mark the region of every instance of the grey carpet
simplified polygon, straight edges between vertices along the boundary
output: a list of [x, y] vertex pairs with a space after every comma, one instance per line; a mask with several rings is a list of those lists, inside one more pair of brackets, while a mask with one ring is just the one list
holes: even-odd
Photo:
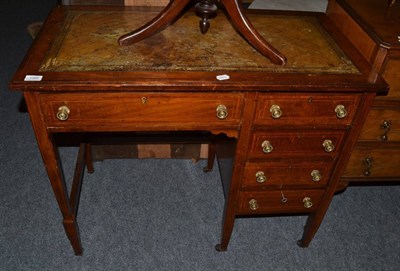
[[[95, 163], [95, 174], [85, 176], [78, 218], [84, 250], [82, 258], [74, 256], [64, 232], [59, 212], [44, 170], [27, 114], [17, 112], [21, 94], [8, 91], [7, 84], [32, 41], [26, 30], [27, 24], [44, 19], [54, 0], [15, 0], [2, 2], [0, 25], [3, 36], [0, 41], [0, 85], [0, 160], [0, 270], [210, 270], [398, 270], [400, 255], [400, 186], [350, 187], [343, 193], [335, 197], [323, 223], [310, 247], [305, 249], [297, 247], [296, 241], [301, 235], [305, 217], [280, 217], [242, 218], [237, 220], [228, 251], [224, 253], [217, 253], [213, 247], [219, 241], [223, 196], [217, 170], [207, 174], [202, 172], [204, 160], [195, 164], [187, 160], [115, 160]], [[61, 148], [67, 177], [71, 176], [77, 148]]]

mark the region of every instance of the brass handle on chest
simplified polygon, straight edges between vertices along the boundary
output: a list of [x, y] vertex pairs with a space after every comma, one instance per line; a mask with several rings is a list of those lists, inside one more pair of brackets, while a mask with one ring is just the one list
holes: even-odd
[[304, 208], [308, 209], [312, 207], [313, 205], [312, 201], [310, 197], [305, 197], [303, 200], [304, 206], [303, 204]]
[[280, 107], [281, 106], [276, 105], [272, 105], [270, 108], [271, 116], [272, 118], [277, 119], [281, 117], [282, 115], [282, 111]]
[[323, 144], [322, 144], [325, 150], [325, 151], [329, 153], [333, 151], [335, 147], [332, 141], [328, 139], [326, 140], [324, 140]]
[[259, 171], [255, 174], [256, 178], [256, 181], [259, 183], [264, 183], [267, 179], [264, 172], [263, 171]]
[[59, 119], [61, 121], [66, 121], [69, 117], [70, 109], [66, 106], [60, 106], [58, 109], [57, 113], [56, 114], [57, 119]]
[[390, 130], [392, 125], [391, 120], [385, 120], [381, 123], [380, 127], [384, 130], [384, 134], [381, 136], [381, 140], [385, 142], [389, 141], [388, 140], [388, 134]]
[[336, 114], [337, 118], [341, 119], [346, 117], [347, 115], [347, 110], [346, 110], [344, 105], [337, 105], [335, 109]]
[[363, 173], [366, 176], [370, 176], [371, 174], [371, 170], [373, 162], [373, 157], [366, 157], [363, 162], [365, 166], [365, 169]]
[[267, 154], [272, 152], [273, 151], [273, 147], [269, 141], [265, 140], [266, 141], [263, 141], [261, 145], [262, 147], [263, 152]]
[[226, 106], [221, 104], [222, 105], [218, 105], [218, 107], [216, 109], [217, 114], [217, 118], [222, 120], [227, 118], [228, 116], [228, 111]]
[[317, 182], [318, 182], [322, 179], [322, 175], [320, 174], [319, 170], [314, 170], [311, 172], [312, 180], [312, 181]]
[[258, 209], [259, 207], [259, 206], [256, 199], [251, 199], [249, 202], [249, 206], [250, 210], [254, 211]]

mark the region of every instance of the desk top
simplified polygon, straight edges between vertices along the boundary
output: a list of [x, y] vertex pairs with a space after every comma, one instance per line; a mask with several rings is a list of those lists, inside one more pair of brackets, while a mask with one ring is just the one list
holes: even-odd
[[224, 15], [220, 13], [212, 22], [212, 26], [207, 34], [201, 34], [197, 26], [199, 19], [194, 12], [187, 12], [171, 26], [156, 35], [130, 46], [119, 46], [116, 41], [122, 35], [141, 26], [157, 14], [149, 12], [127, 11], [69, 11], [61, 31], [57, 36], [39, 71], [199, 71], [253, 71], [286, 72], [358, 73], [357, 69], [332, 40], [325, 30], [319, 24], [317, 18], [312, 16], [256, 15], [248, 17], [259, 32], [288, 57], [288, 64], [284, 66], [276, 66], [250, 46], [233, 28]]
[[[13, 89], [34, 90], [46, 88], [50, 90], [71, 90], [88, 89], [89, 84], [96, 85], [96, 90], [128, 89], [135, 90], [187, 89], [191, 86], [201, 89], [240, 90], [246, 86], [246, 90], [285, 89], [306, 87], [320, 89], [322, 85], [329, 84], [347, 89], [349, 85], [367, 90], [377, 81], [383, 87], [384, 83], [360, 56], [329, 23], [323, 14], [311, 13], [274, 13], [256, 12], [247, 16], [262, 36], [288, 58], [287, 66], [276, 66], [260, 54], [235, 31], [223, 12], [219, 12], [217, 17], [212, 19], [210, 31], [203, 36], [198, 28], [199, 19], [193, 11], [188, 11], [171, 26], [154, 36], [130, 46], [121, 46], [116, 42], [119, 36], [143, 25], [157, 14], [152, 11], [122, 7], [81, 7], [57, 7], [52, 11], [41, 32], [10, 85]], [[39, 75], [44, 77], [39, 81], [26, 81], [26, 75]], [[224, 81], [215, 80], [218, 74], [228, 74], [231, 79]]]

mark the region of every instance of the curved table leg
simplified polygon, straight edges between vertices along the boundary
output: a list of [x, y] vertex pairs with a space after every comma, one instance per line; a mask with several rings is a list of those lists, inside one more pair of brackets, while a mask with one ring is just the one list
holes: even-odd
[[275, 64], [281, 65], [285, 65], [287, 61], [285, 56], [283, 55], [265, 40], [256, 30], [247, 18], [242, 11], [241, 6], [238, 0], [221, 0], [222, 4], [224, 5], [233, 25], [253, 47], [257, 50], [263, 55], [269, 59]]
[[[285, 56], [283, 55], [265, 40], [256, 30], [247, 18], [242, 11], [240, 0], [221, 0], [222, 4], [224, 5], [233, 25], [242, 36], [257, 50], [266, 57], [271, 60], [272, 63], [279, 65], [285, 65], [287, 60]], [[166, 8], [161, 12], [152, 20], [143, 26], [131, 32], [121, 36], [118, 40], [120, 45], [129, 45], [142, 40], [162, 30], [174, 21], [190, 1], [191, 0], [170, 0], [170, 1]]]
[[147, 38], [156, 33], [162, 30], [174, 21], [190, 1], [191, 0], [171, 0], [164, 10], [159, 13], [155, 18], [143, 26], [131, 32], [119, 37], [118, 41], [120, 45], [129, 45]]

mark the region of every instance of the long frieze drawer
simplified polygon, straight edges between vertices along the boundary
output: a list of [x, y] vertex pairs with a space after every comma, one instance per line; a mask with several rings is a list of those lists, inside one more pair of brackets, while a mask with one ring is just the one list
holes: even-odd
[[312, 212], [317, 208], [322, 198], [325, 191], [324, 189], [316, 189], [312, 190], [285, 190], [263, 191], [252, 191], [240, 192], [240, 198], [238, 204], [238, 214], [245, 215], [256, 214], [271, 213]]
[[257, 125], [294, 125], [292, 124], [301, 125], [349, 125], [352, 121], [356, 111], [361, 96], [355, 95], [320, 95], [316, 94], [302, 95], [294, 95], [284, 94], [278, 95], [260, 95], [258, 100], [254, 123]]
[[247, 162], [245, 166], [245, 173], [242, 183], [242, 188], [246, 189], [263, 188], [267, 189], [290, 186], [299, 186], [303, 187], [307, 186], [318, 187], [325, 187], [330, 177], [331, 170], [333, 165], [333, 161], [324, 161], [316, 160], [314, 161], [270, 161], [259, 163], [255, 163]]
[[136, 124], [147, 125], [151, 124], [162, 127], [169, 126], [192, 125], [191, 128], [206, 126], [204, 127], [231, 125], [239, 125], [243, 100], [242, 94], [215, 94], [207, 93], [203, 94], [189, 93], [135, 93], [127, 94], [105, 93], [97, 94], [93, 93], [87, 94], [73, 94], [45, 94], [40, 96], [41, 103], [43, 108], [47, 125], [57, 127], [67, 127], [71, 125], [75, 127], [95, 125], [100, 126], [110, 126]]
[[248, 158], [277, 158], [299, 156], [309, 158], [325, 156], [333, 157], [337, 155], [340, 149], [345, 136], [345, 131], [337, 130], [288, 130], [286, 131], [270, 131], [272, 132], [259, 131], [254, 133], [251, 142]]
[[400, 145], [396, 148], [392, 148], [366, 149], [355, 149], [352, 153], [351, 157], [343, 175], [344, 178], [362, 178], [367, 180], [369, 179], [373, 180], [383, 178], [394, 178], [399, 180], [400, 172]]
[[400, 141], [400, 109], [372, 109], [369, 113], [366, 121], [360, 134], [359, 141], [372, 141], [389, 142]]

